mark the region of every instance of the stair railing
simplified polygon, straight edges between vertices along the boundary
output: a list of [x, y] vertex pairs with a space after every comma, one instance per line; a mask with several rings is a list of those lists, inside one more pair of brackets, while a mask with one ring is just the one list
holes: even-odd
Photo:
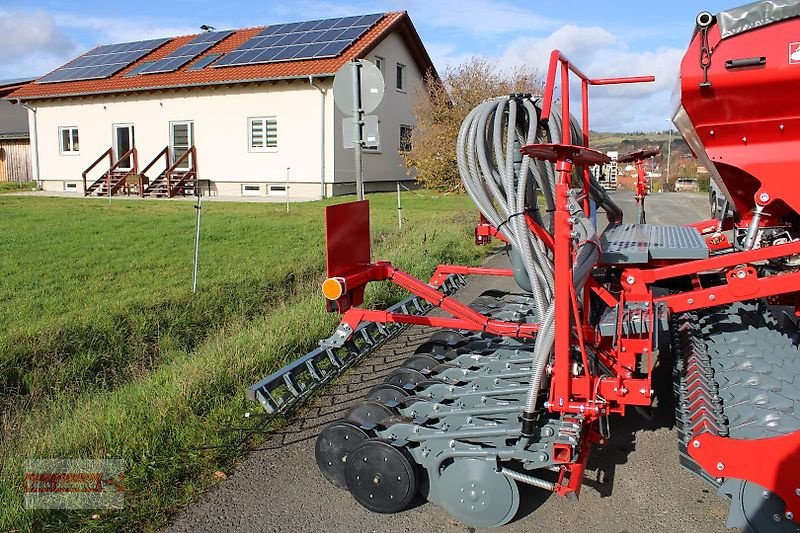
[[[109, 148], [99, 157], [87, 168], [82, 172], [83, 183], [84, 187], [84, 195], [88, 196], [89, 194], [87, 186], [87, 177], [88, 173], [94, 169], [104, 158], [109, 157], [109, 166], [113, 165], [113, 148]], [[103, 179], [105, 175], [96, 180], [92, 184], [92, 186], [99, 181]]]
[[168, 146], [159, 152], [151, 162], [147, 164], [145, 168], [139, 173], [139, 184], [140, 196], [144, 196], [145, 184], [149, 185], [151, 181], [147, 173], [163, 156], [164, 160], [165, 173], [169, 166], [168, 160], [169, 148]]
[[[196, 190], [197, 184], [197, 171], [196, 148], [193, 144], [180, 158], [179, 157], [165, 173], [167, 182], [167, 187], [168, 197], [172, 198], [174, 194], [173, 186], [172, 182], [174, 173], [180, 172], [184, 175], [176, 182], [175, 189], [184, 185], [188, 179], [193, 178]], [[188, 169], [182, 169], [177, 167], [188, 160], [190, 162]]]
[[[119, 157], [117, 161], [113, 163], [106, 173], [107, 187], [108, 194], [112, 195], [125, 185], [129, 176], [138, 173], [138, 160], [136, 148], [132, 146], [132, 148]], [[112, 190], [111, 179], [112, 173], [117, 170], [121, 163], [132, 158], [132, 165], [117, 183], [113, 185], [113, 189]]]

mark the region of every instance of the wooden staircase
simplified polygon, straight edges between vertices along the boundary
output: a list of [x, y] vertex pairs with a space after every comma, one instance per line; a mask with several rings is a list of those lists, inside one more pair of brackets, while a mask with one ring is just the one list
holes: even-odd
[[[165, 147], [140, 173], [143, 179], [149, 183], [141, 192], [142, 197], [152, 197], [171, 198], [178, 195], [187, 196], [196, 194], [198, 183], [196, 148], [193, 146], [170, 166], [169, 164], [169, 148]], [[164, 169], [155, 179], [151, 180], [147, 177], [147, 173], [163, 158]]]
[[[138, 172], [138, 159], [136, 149], [134, 146], [115, 162], [112, 147], [107, 150], [82, 173], [85, 196], [112, 196], [124, 191], [128, 196], [133, 189], [142, 190], [145, 185], [142, 181], [142, 177]], [[107, 158], [109, 167], [99, 178], [88, 184], [88, 174]], [[132, 163], [130, 169], [120, 169], [120, 163], [127, 160]]]

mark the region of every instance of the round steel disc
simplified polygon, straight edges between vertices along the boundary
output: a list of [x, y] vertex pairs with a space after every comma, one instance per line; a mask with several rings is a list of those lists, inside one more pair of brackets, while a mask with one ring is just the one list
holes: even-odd
[[497, 472], [491, 462], [475, 459], [456, 459], [452, 464], [446, 467], [438, 483], [438, 499], [451, 516], [468, 526], [486, 528], [500, 526], [510, 521], [516, 515], [520, 501], [519, 492], [516, 482]]
[[386, 383], [398, 386], [408, 390], [412, 388], [418, 383], [428, 379], [422, 373], [416, 370], [408, 368], [398, 368], [390, 373], [384, 381]]
[[466, 341], [468, 339], [463, 335], [454, 331], [449, 331], [445, 330], [434, 333], [429, 339], [429, 341], [434, 343], [439, 342], [446, 345], [454, 347]]
[[404, 510], [411, 503], [417, 492], [418, 486], [417, 465], [405, 450], [395, 447], [383, 440], [368, 440], [360, 444], [349, 456], [346, 467], [346, 477], [349, 489], [355, 500], [370, 511], [381, 513], [392, 513]]
[[398, 414], [397, 411], [390, 408], [378, 401], [374, 400], [366, 400], [357, 404], [350, 409], [345, 416], [345, 420], [352, 422], [360, 426], [369, 426], [377, 424], [386, 418]]
[[315, 446], [315, 456], [317, 464], [324, 477], [339, 488], [347, 489], [345, 474], [345, 468], [348, 455], [356, 447], [369, 438], [367, 433], [356, 424], [342, 419], [327, 426], [318, 436]]
[[455, 349], [440, 342], [433, 342], [429, 341], [422, 344], [415, 349], [415, 355], [428, 355], [437, 359], [446, 360], [454, 359], [458, 355]]
[[399, 386], [386, 383], [381, 383], [370, 389], [365, 398], [368, 400], [375, 400], [384, 404], [392, 402], [402, 403], [409, 395], [408, 391]]
[[408, 368], [420, 371], [427, 370], [431, 370], [439, 365], [440, 363], [437, 359], [429, 355], [419, 354], [406, 359], [400, 366], [404, 368]]
[[766, 490], [761, 486], [751, 482], [729, 479], [723, 489], [736, 485], [736, 489], [730, 495], [732, 500], [730, 512], [735, 523], [741, 525], [743, 530], [755, 533], [795, 533], [800, 532], [800, 525], [785, 517], [785, 505], [781, 498], [775, 494]]

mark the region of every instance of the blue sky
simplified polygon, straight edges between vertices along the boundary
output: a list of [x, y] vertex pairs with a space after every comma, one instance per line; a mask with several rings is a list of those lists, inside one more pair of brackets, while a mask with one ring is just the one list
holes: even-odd
[[30, 0], [0, 0], [0, 79], [41, 75], [96, 45], [197, 32], [200, 25], [208, 24], [220, 29], [247, 27], [283, 22], [397, 10], [407, 10], [439, 71], [479, 53], [493, 60], [501, 68], [509, 69], [523, 65], [543, 72], [550, 49], [559, 48], [591, 76], [655, 74], [658, 80], [654, 84], [621, 88], [596, 88], [592, 93], [591, 122], [593, 129], [607, 131], [664, 130], [670, 113], [670, 96], [675, 83], [679, 64], [689, 40], [697, 12], [705, 10], [715, 13], [745, 2], [741, 0], [674, 1], [668, 2], [621, 1], [537, 0], [525, 3], [502, 0], [434, 0], [266, 1], [262, 2], [189, 0], [120, 2], [85, 0], [77, 2]]

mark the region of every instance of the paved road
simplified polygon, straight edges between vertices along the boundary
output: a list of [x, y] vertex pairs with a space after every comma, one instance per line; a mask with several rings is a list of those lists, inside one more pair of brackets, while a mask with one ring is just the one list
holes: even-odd
[[[460, 532], [475, 531], [454, 521], [440, 507], [422, 502], [402, 513], [391, 515], [374, 514], [359, 506], [346, 492], [330, 485], [317, 470], [313, 452], [316, 435], [329, 422], [341, 416], [392, 368], [413, 353], [415, 347], [429, 334], [424, 328], [413, 328], [341, 378], [289, 427], [277, 433], [246, 459], [226, 480], [175, 519], [168, 532], [206, 531], [429, 531]], [[612, 437], [608, 446], [592, 454], [579, 503], [574, 503], [540, 492], [524, 490], [521, 511], [513, 522], [499, 529], [502, 533], [527, 531], [550, 532], [708, 532], [725, 531], [726, 503], [697, 478], [678, 466], [675, 431], [671, 424], [670, 405], [665, 405], [651, 421], [633, 410], [624, 418], [612, 419]], [[656, 224], [683, 224], [706, 217], [707, 201], [703, 195], [663, 193], [648, 197], [648, 222]], [[467, 303], [491, 286], [486, 279], [474, 279], [458, 295]], [[614, 195], [623, 208], [629, 221], [633, 221], [634, 205], [629, 193]], [[506, 258], [497, 255], [489, 263], [502, 266]], [[514, 289], [494, 282], [496, 288]]]

